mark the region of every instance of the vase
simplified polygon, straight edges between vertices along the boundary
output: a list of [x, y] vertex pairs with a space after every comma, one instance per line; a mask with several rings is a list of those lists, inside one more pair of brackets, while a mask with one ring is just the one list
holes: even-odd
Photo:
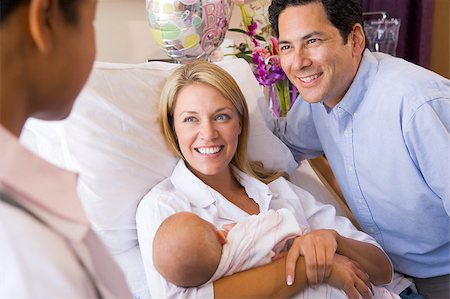
[[265, 87], [264, 90], [265, 97], [266, 97], [275, 117], [285, 117], [291, 106], [290, 83], [288, 79], [284, 79]]

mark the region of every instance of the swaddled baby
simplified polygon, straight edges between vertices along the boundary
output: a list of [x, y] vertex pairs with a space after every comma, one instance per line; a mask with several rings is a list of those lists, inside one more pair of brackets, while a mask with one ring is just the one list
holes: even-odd
[[[153, 244], [153, 259], [155, 267], [166, 280], [178, 286], [187, 288], [200, 286], [226, 276], [271, 262], [273, 255], [288, 251], [293, 239], [308, 232], [308, 228], [298, 224], [293, 214], [287, 209], [269, 210], [268, 212], [250, 216], [247, 221], [238, 223], [227, 230], [219, 230], [213, 224], [190, 212], [181, 212], [173, 214], [163, 221], [156, 233]], [[344, 292], [328, 285], [323, 284], [313, 288], [308, 288], [301, 293], [302, 298], [348, 298]], [[401, 298], [383, 288], [372, 286], [375, 298]]]

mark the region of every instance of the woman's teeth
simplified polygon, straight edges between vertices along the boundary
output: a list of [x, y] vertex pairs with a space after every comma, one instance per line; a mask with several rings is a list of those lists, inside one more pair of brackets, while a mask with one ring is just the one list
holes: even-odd
[[214, 154], [220, 151], [222, 147], [223, 146], [218, 146], [216, 147], [207, 147], [197, 148], [197, 151], [202, 154]]

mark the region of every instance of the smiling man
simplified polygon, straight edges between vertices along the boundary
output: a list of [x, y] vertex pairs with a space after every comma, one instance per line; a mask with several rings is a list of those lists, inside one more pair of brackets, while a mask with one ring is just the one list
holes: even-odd
[[286, 118], [274, 121], [273, 130], [290, 149], [298, 161], [325, 154], [329, 162], [350, 207], [363, 229], [382, 245], [390, 257], [396, 270], [413, 277], [420, 292], [428, 298], [449, 298], [450, 248], [450, 189], [449, 185], [450, 97], [450, 80], [404, 60], [380, 53], [372, 53], [367, 49], [359, 0], [273, 0], [269, 10], [271, 24], [279, 40], [279, 50], [282, 66], [288, 77], [299, 91], [301, 100], [297, 101]]

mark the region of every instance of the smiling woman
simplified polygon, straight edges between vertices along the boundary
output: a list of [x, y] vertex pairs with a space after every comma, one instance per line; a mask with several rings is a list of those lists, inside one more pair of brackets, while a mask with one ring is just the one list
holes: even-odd
[[[174, 112], [174, 120], [173, 120], [175, 132], [182, 155], [192, 172], [204, 181], [210, 176], [226, 176], [230, 174], [229, 165], [236, 151], [238, 143], [238, 137], [241, 131], [240, 116], [237, 110], [230, 101], [225, 98], [215, 87], [201, 83], [193, 83], [180, 90]], [[202, 97], [207, 98], [209, 101], [201, 102], [197, 100]]]
[[[180, 295], [187, 298], [256, 297], [289, 297], [305, 289], [307, 284], [328, 283], [333, 287], [344, 289], [344, 285], [355, 286], [344, 290], [350, 298], [369, 297], [369, 277], [376, 283], [387, 283], [390, 275], [389, 261], [373, 240], [352, 226], [347, 218], [337, 217], [333, 207], [320, 204], [310, 194], [286, 181], [280, 172], [264, 169], [260, 163], [249, 161], [247, 154], [249, 116], [246, 101], [239, 87], [231, 75], [219, 67], [204, 61], [198, 61], [180, 67], [168, 78], [161, 94], [160, 109], [160, 125], [167, 143], [180, 159], [171, 176], [156, 185], [140, 202], [136, 216], [136, 222], [139, 243], [151, 295], [156, 298]], [[224, 224], [229, 224], [248, 220], [250, 216], [281, 208], [291, 209], [297, 221], [312, 230], [303, 236], [296, 238], [286, 257], [260, 267], [227, 276], [198, 287], [180, 288], [168, 282], [157, 270], [151, 253], [155, 234], [160, 224], [168, 217], [177, 212], [192, 212], [219, 227]], [[248, 232], [248, 238], [254, 238], [254, 232]]]
[[[269, 182], [282, 175], [282, 173], [264, 169], [257, 163], [249, 161], [247, 155], [247, 141], [249, 137], [249, 128], [248, 108], [245, 98], [235, 80], [218, 66], [199, 61], [190, 64], [190, 67], [181, 68], [174, 72], [174, 76], [167, 81], [161, 95], [161, 100], [159, 108], [161, 130], [169, 146], [178, 157], [187, 159], [182, 151], [182, 146], [179, 142], [180, 134], [176, 132], [177, 127], [181, 130], [180, 122], [188, 123], [182, 127], [191, 132], [195, 125], [198, 129], [203, 129], [202, 125], [214, 123], [215, 126], [206, 127], [211, 132], [205, 131], [196, 132], [203, 134], [217, 134], [215, 127], [226, 127], [233, 124], [239, 127], [227, 134], [235, 133], [236, 142], [221, 146], [221, 155], [226, 152], [230, 159], [227, 163], [231, 163], [240, 168], [267, 182]], [[211, 115], [198, 115], [202, 112], [206, 113], [206, 107], [213, 110]], [[192, 109], [190, 105], [181, 100], [183, 97], [199, 110]], [[184, 113], [185, 119], [180, 118], [180, 113]], [[218, 136], [209, 137], [214, 141]], [[208, 101], [201, 101], [197, 99], [208, 99]], [[203, 122], [199, 123], [201, 117], [203, 117]], [[181, 101], [181, 108], [177, 108]], [[210, 140], [210, 144], [215, 145]], [[186, 148], [186, 153], [190, 152]]]

